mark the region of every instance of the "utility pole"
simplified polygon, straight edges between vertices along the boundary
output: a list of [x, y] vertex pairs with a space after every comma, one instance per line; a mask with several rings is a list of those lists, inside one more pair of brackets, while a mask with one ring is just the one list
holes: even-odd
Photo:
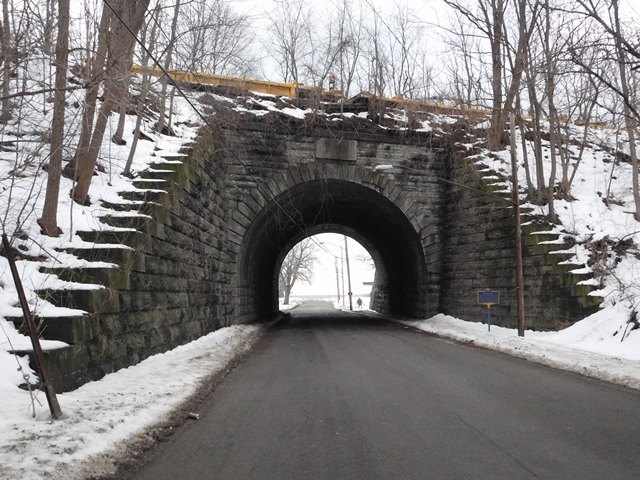
[[350, 268], [348, 251], [347, 240], [347, 236], [344, 236], [345, 249], [345, 253], [347, 272], [348, 289], [349, 305], [349, 310], [353, 310], [351, 285]]
[[512, 180], [512, 199], [514, 211], [515, 235], [515, 248], [516, 280], [517, 306], [517, 313], [518, 317], [517, 322], [518, 336], [524, 337], [525, 327], [524, 294], [524, 282], [523, 269], [522, 250], [521, 229], [519, 195], [519, 190], [517, 160], [515, 130], [515, 115], [511, 111], [510, 118], [510, 132], [511, 154]]
[[336, 277], [337, 293], [337, 300], [339, 303], [341, 298], [340, 291], [340, 279], [338, 265], [338, 261], [337, 256], [334, 255], [334, 260]]
[[346, 295], [345, 290], [344, 269], [344, 255], [343, 248], [341, 245], [340, 250], [340, 259], [341, 271], [342, 299], [342, 305], [344, 308], [345, 304], [345, 299]]

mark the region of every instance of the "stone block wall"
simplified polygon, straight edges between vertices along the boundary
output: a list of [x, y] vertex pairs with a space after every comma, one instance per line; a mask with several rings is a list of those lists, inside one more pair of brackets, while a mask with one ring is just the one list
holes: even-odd
[[[471, 159], [459, 155], [452, 159], [451, 181], [448, 185], [447, 198], [444, 211], [440, 311], [468, 320], [485, 321], [487, 314], [486, 309], [477, 304], [477, 292], [483, 288], [500, 291], [500, 304], [492, 307], [492, 323], [512, 327], [517, 326], [517, 314], [515, 280], [515, 226], [511, 204], [501, 199], [505, 194], [495, 194], [496, 188], [490, 185], [495, 173], [485, 172]], [[584, 276], [571, 274], [570, 270], [579, 268], [584, 265], [560, 265], [559, 263], [570, 258], [570, 254], [559, 253], [572, 246], [562, 242], [550, 244], [542, 242], [558, 239], [558, 235], [544, 234], [550, 228], [544, 221], [536, 219], [525, 211], [521, 216], [523, 224], [522, 231], [524, 264], [525, 320], [527, 327], [542, 330], [556, 329], [565, 326], [594, 312], [600, 303], [600, 298], [587, 296], [593, 287], [576, 285]]]
[[[185, 155], [161, 159], [133, 183], [139, 190], [122, 193], [122, 202], [105, 205], [119, 212], [101, 219], [112, 229], [79, 233], [89, 246], [68, 250], [82, 258], [113, 263], [116, 268], [48, 269], [52, 273], [72, 281], [101, 284], [105, 288], [68, 291], [48, 290], [39, 293], [57, 305], [87, 310], [88, 315], [42, 319], [46, 337], [71, 343], [69, 347], [48, 353], [58, 390], [66, 390], [199, 337], [225, 325], [270, 319], [277, 309], [274, 287], [277, 261], [302, 237], [327, 230], [348, 234], [368, 247], [376, 260], [387, 264], [377, 272], [373, 295], [374, 306], [381, 311], [427, 317], [439, 312], [482, 322], [487, 314], [476, 302], [477, 290], [488, 288], [501, 292], [501, 303], [492, 310], [494, 323], [513, 327], [516, 321], [513, 219], [508, 203], [484, 193], [494, 190], [475, 163], [431, 135], [384, 130], [310, 129], [294, 124], [255, 121], [202, 136]], [[527, 324], [535, 328], [554, 328], [581, 318], [597, 308], [598, 299], [587, 295], [591, 287], [576, 285], [582, 277], [568, 272], [578, 266], [560, 265], [567, 245], [541, 242], [558, 238], [545, 232], [549, 227], [531, 222], [523, 228]], [[325, 195], [339, 208], [325, 208], [317, 199]], [[375, 166], [384, 164], [393, 166], [391, 172], [377, 172]]]
[[68, 249], [72, 253], [88, 260], [105, 261], [117, 264], [115, 268], [49, 270], [63, 278], [81, 282], [103, 284], [103, 289], [43, 291], [38, 294], [61, 306], [85, 309], [89, 314], [73, 317], [42, 319], [46, 338], [67, 341], [71, 346], [47, 352], [57, 391], [73, 389], [86, 382], [202, 336], [234, 321], [232, 295], [229, 285], [235, 273], [231, 264], [227, 236], [230, 213], [226, 203], [225, 184], [225, 167], [212, 152], [213, 146], [210, 139], [201, 138], [198, 145], [181, 156], [161, 159], [133, 183], [142, 190], [152, 187], [163, 190], [124, 192], [122, 203], [109, 205], [122, 213], [101, 219], [115, 229], [97, 232], [79, 232], [84, 240], [93, 243], [92, 247]]

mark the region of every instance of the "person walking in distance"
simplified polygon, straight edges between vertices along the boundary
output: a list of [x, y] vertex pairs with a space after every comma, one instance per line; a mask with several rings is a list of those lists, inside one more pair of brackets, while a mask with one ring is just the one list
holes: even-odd
[[358, 308], [361, 309], [362, 309], [362, 305], [363, 303], [361, 299], [359, 298], [358, 298], [356, 303], [357, 303]]

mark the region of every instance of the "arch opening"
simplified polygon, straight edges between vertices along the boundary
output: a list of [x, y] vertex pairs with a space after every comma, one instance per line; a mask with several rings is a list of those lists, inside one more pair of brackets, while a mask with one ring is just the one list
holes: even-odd
[[284, 255], [299, 241], [311, 235], [327, 232], [344, 234], [353, 238], [368, 250], [376, 265], [376, 274], [372, 291], [371, 308], [381, 312], [418, 318], [426, 309], [426, 267], [419, 235], [401, 209], [381, 193], [369, 187], [344, 180], [323, 179], [303, 182], [279, 195], [262, 209], [245, 232], [238, 254], [237, 273], [238, 300], [237, 311], [239, 318], [245, 321], [255, 321], [271, 317], [278, 309], [278, 275]]
[[[308, 236], [297, 243], [283, 255], [278, 270], [278, 288], [280, 309], [287, 308], [300, 301], [319, 300], [332, 302], [336, 306], [344, 308], [352, 307], [369, 308], [371, 292], [376, 271], [375, 261], [369, 251], [351, 236], [328, 232]], [[352, 293], [350, 303], [349, 292]]]

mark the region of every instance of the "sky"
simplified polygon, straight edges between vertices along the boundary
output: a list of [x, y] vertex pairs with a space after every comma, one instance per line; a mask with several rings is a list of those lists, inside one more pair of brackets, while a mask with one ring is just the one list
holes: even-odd
[[[344, 235], [329, 233], [313, 235], [317, 245], [322, 245], [323, 249], [319, 247], [316, 256], [316, 261], [314, 265], [312, 283], [299, 283], [293, 286], [292, 296], [300, 296], [319, 295], [337, 299], [336, 262], [339, 270], [338, 277], [342, 286], [344, 277], [345, 292], [347, 291], [348, 279], [346, 265], [340, 261], [345, 259], [344, 250]], [[351, 284], [354, 302], [360, 296], [368, 296], [372, 287], [365, 285], [362, 282], [373, 282], [376, 268], [372, 268], [373, 262], [369, 253], [363, 246], [351, 237], [346, 237], [349, 256], [349, 261], [351, 276]]]
[[[270, 81], [281, 81], [280, 72], [270, 55], [267, 48], [271, 43], [270, 36], [268, 14], [274, 10], [277, 0], [231, 0], [232, 5], [240, 12], [248, 14], [257, 27], [256, 42], [258, 50], [262, 49], [264, 53], [260, 52], [261, 63], [260, 68], [260, 74]], [[446, 7], [442, 0], [360, 0], [363, 6], [372, 5], [383, 15], [392, 13], [398, 3], [407, 5], [421, 24], [429, 38], [429, 45], [438, 45], [438, 49], [444, 48], [439, 39], [442, 31], [435, 26], [441, 21], [442, 14], [446, 16]], [[320, 17], [331, 9], [330, 5], [338, 2], [338, 0], [307, 0], [306, 2]], [[353, 0], [354, 4], [358, 4], [358, 0]]]

